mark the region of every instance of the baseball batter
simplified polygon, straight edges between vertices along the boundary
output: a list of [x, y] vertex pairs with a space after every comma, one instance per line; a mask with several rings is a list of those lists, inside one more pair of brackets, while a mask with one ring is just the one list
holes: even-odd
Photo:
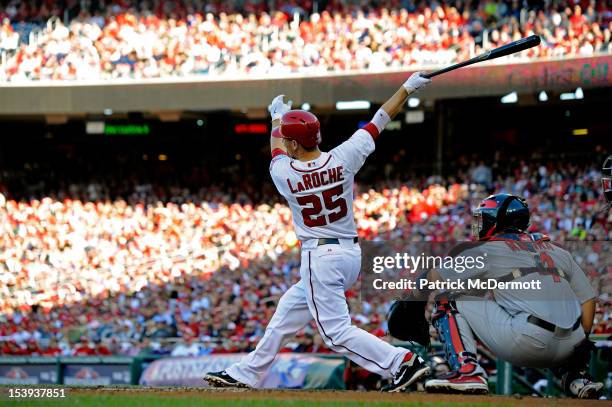
[[488, 393], [488, 386], [484, 371], [477, 362], [476, 349], [476, 337], [498, 357], [518, 366], [550, 368], [557, 367], [569, 395], [581, 398], [596, 398], [603, 388], [603, 383], [592, 382], [585, 371], [590, 358], [591, 344], [587, 338], [592, 327], [595, 310], [595, 293], [584, 273], [569, 252], [550, 241], [545, 235], [526, 233], [529, 223], [529, 210], [524, 199], [513, 195], [499, 194], [485, 198], [473, 212], [474, 218], [472, 227], [477, 243], [464, 243], [456, 248], [451, 255], [486, 257], [485, 268], [459, 274], [451, 269], [440, 269], [429, 273], [428, 279], [493, 280], [504, 283], [524, 283], [538, 280], [539, 289], [525, 289], [526, 284], [516, 284], [517, 288], [500, 289], [455, 295], [448, 293], [438, 298], [432, 320], [443, 343], [452, 372], [443, 376], [426, 382], [426, 390], [436, 392]]
[[272, 117], [271, 154], [270, 172], [274, 183], [291, 208], [295, 230], [302, 247], [300, 275], [301, 279], [282, 296], [261, 340], [254, 351], [247, 355], [238, 363], [221, 372], [208, 373], [204, 378], [212, 387], [257, 387], [284, 342], [314, 319], [321, 336], [327, 346], [370, 371], [393, 380], [384, 390], [392, 392], [401, 391], [420, 378], [428, 374], [430, 369], [418, 355], [405, 349], [393, 346], [352, 324], [344, 292], [355, 283], [360, 272], [361, 254], [353, 212], [353, 184], [355, 176], [375, 147], [375, 141], [386, 125], [402, 108], [409, 96], [432, 81], [415, 72], [375, 114], [371, 121], [340, 145], [328, 152], [321, 152], [318, 147], [321, 140], [319, 120], [311, 112], [291, 109], [291, 102], [284, 103], [282, 94], [274, 98], [268, 109]]

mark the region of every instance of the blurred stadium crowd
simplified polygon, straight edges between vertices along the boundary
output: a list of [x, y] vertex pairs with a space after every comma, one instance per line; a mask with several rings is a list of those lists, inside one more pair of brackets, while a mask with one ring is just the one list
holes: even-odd
[[114, 1], [56, 2], [38, 0], [22, 1], [0, 1], [0, 80], [5, 81], [140, 78], [199, 75], [213, 75], [317, 73], [357, 70], [376, 70], [400, 68], [417, 65], [444, 64], [473, 56], [485, 48], [496, 47], [531, 34], [540, 34], [544, 45], [515, 55], [522, 59], [612, 52], [612, 6], [608, 0], [530, 2], [517, 0], [379, 1], [334, 0], [330, 1], [292, 0], [269, 1], [257, 0], [235, 1], [165, 0], [141, 1], [119, 0]]
[[[29, 355], [162, 354], [185, 355], [247, 351], [256, 344], [280, 297], [299, 276], [299, 247], [292, 229], [289, 208], [272, 192], [266, 199], [250, 200], [246, 196], [238, 204], [235, 195], [219, 193], [225, 188], [211, 188], [212, 194], [183, 188], [174, 196], [159, 186], [135, 183], [123, 196], [108, 197], [111, 180], [69, 185], [64, 190], [40, 195], [7, 189], [6, 171], [0, 181], [0, 355]], [[555, 240], [612, 241], [612, 212], [603, 211], [598, 168], [553, 161], [517, 161], [493, 168], [475, 161], [451, 177], [405, 178], [403, 182], [386, 181], [356, 187], [355, 211], [360, 237], [367, 239], [402, 239], [418, 241], [468, 240], [471, 207], [490, 190], [527, 196], [533, 215], [531, 230], [547, 233]], [[601, 295], [594, 332], [612, 335], [609, 276], [612, 270], [596, 252], [578, 259]], [[358, 286], [347, 294], [355, 324], [384, 337], [387, 303], [360, 301]], [[326, 352], [315, 327], [308, 327], [292, 342], [286, 344], [286, 350], [306, 352]]]

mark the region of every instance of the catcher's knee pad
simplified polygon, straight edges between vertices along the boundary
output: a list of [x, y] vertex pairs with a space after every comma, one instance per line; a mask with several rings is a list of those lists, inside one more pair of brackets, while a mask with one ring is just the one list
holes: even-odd
[[[456, 317], [458, 311], [454, 301], [444, 300], [437, 300], [435, 306], [435, 311], [432, 315], [432, 322], [438, 333], [439, 338], [443, 345], [449, 365], [453, 371], [460, 371], [468, 374], [474, 371], [478, 371], [477, 356], [474, 354], [465, 350], [461, 337]], [[469, 368], [473, 365], [474, 369]]]

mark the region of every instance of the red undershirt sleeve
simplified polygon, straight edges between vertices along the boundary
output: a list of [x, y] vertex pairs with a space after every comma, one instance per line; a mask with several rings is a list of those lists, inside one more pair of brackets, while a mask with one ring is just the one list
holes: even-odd
[[279, 148], [276, 148], [271, 151], [272, 158], [274, 158], [280, 155], [286, 155], [286, 152], [283, 150]]
[[379, 132], [376, 126], [371, 122], [368, 123], [361, 128], [366, 131], [371, 135], [374, 140], [376, 140], [379, 135]]

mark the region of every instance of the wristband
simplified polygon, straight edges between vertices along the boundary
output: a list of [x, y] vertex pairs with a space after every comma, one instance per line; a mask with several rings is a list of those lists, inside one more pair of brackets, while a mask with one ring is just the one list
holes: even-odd
[[375, 114], [371, 121], [376, 127], [378, 129], [379, 133], [382, 132], [385, 127], [389, 122], [391, 120], [388, 114], [381, 108]]

